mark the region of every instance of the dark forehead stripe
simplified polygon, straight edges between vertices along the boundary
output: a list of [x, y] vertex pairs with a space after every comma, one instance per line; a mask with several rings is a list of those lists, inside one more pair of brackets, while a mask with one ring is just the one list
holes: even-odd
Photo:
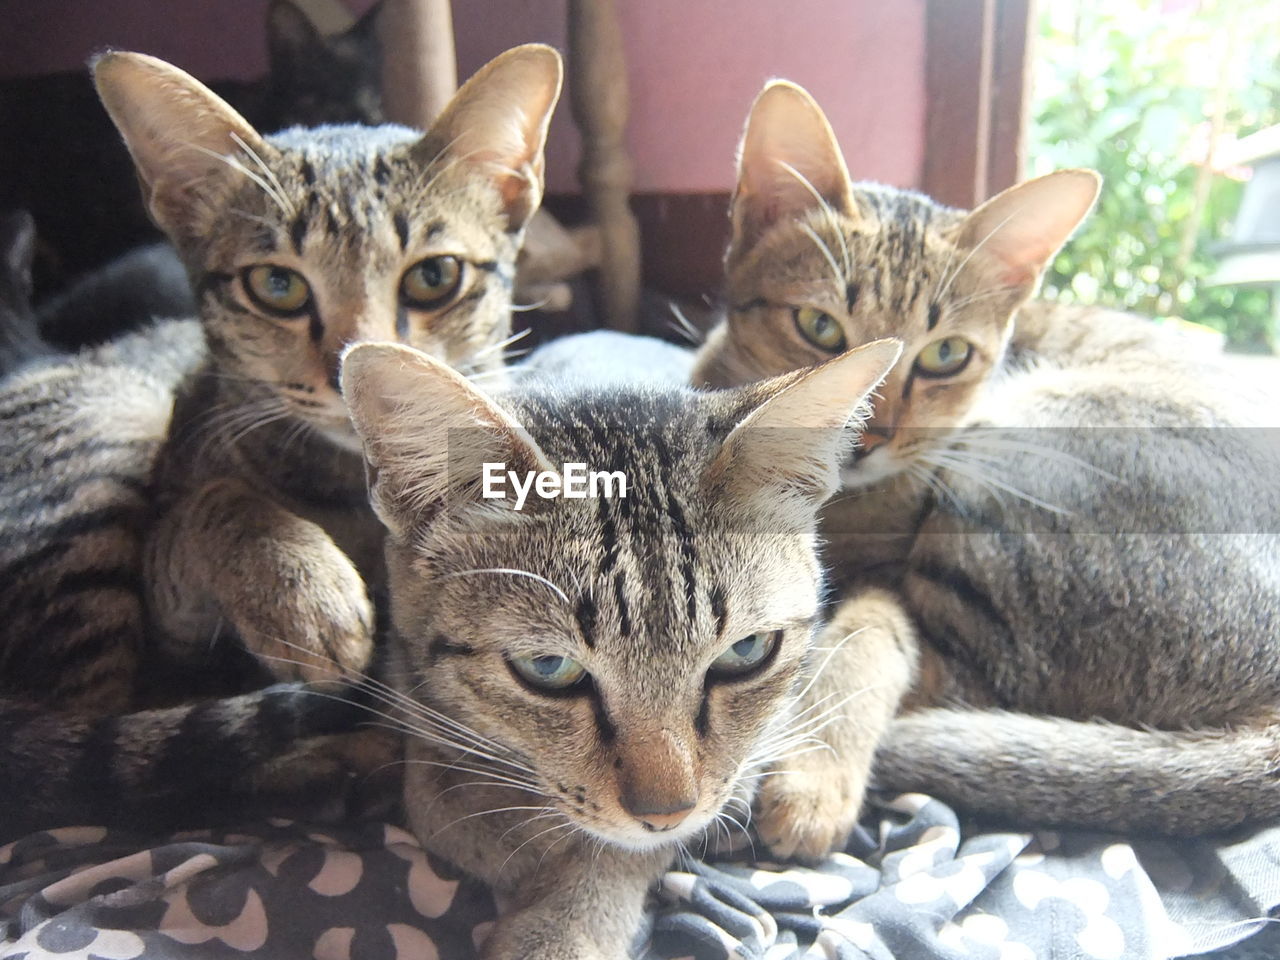
[[407, 251], [410, 240], [410, 231], [408, 219], [404, 212], [397, 210], [393, 215], [393, 222], [402, 252]]
[[861, 285], [855, 282], [849, 282], [846, 287], [846, 306], [848, 311], [852, 312], [856, 303]]
[[717, 625], [717, 636], [723, 638], [725, 633], [727, 617], [727, 602], [725, 592], [721, 584], [717, 583], [711, 588], [709, 598], [711, 610]]
[[626, 586], [624, 572], [620, 569], [615, 572], [614, 581], [615, 602], [618, 612], [620, 632], [625, 637], [630, 637], [632, 633], [632, 627], [629, 604], [626, 595]]
[[697, 559], [695, 541], [692, 530], [686, 520], [685, 513], [673, 488], [671, 472], [674, 465], [674, 458], [664, 439], [659, 435], [654, 437], [654, 448], [658, 461], [658, 471], [665, 494], [667, 514], [681, 554], [681, 571], [684, 584], [686, 611], [690, 625], [696, 621], [697, 607], [696, 563]]
[[575, 611], [575, 617], [582, 635], [583, 640], [588, 648], [595, 648], [595, 632], [598, 610], [594, 600], [589, 594], [585, 593], [579, 598]]
[[303, 254], [303, 242], [309, 227], [309, 222], [306, 213], [300, 213], [293, 221], [290, 228], [290, 236], [292, 245], [296, 254], [300, 256]]
[[373, 171], [373, 177], [376, 183], [381, 186], [385, 186], [391, 180], [391, 170], [386, 161], [383, 157], [378, 157], [375, 163]]

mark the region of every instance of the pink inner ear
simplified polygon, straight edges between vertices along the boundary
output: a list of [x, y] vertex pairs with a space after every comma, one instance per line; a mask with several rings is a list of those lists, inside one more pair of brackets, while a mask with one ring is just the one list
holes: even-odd
[[1033, 260], [1012, 260], [1001, 258], [997, 261], [999, 265], [997, 275], [1000, 285], [1007, 287], [1017, 287], [1034, 284], [1038, 278], [1041, 263]]

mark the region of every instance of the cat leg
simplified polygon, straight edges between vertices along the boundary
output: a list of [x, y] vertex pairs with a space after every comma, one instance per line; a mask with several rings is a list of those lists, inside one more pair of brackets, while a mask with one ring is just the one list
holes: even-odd
[[205, 484], [173, 505], [151, 531], [147, 552], [147, 580], [154, 620], [165, 636], [190, 645], [207, 643], [223, 623], [232, 625], [242, 645], [274, 676], [283, 680], [333, 680], [364, 668], [372, 653], [374, 613], [366, 586], [355, 566], [320, 526], [293, 514], [236, 479], [219, 479]]
[[646, 850], [628, 850], [592, 837], [558, 808], [551, 796], [537, 789], [512, 788], [501, 781], [523, 778], [515, 767], [491, 767], [473, 752], [460, 754], [438, 748], [428, 739], [441, 736], [433, 731], [428, 737], [408, 735], [405, 746], [404, 809], [411, 828], [426, 849], [491, 885], [499, 916], [480, 954], [486, 960], [625, 960], [644, 931], [646, 894], [675, 857], [675, 845]]
[[672, 856], [669, 852], [659, 857], [609, 847], [598, 850], [584, 838], [574, 837], [565, 846], [570, 848], [553, 861], [551, 857], [522, 876], [519, 885], [504, 877], [495, 891], [500, 916], [482, 952], [483, 960], [626, 960], [633, 955], [631, 949], [643, 931], [647, 890], [662, 875]]
[[915, 679], [919, 654], [915, 629], [897, 596], [881, 588], [864, 589], [842, 602], [816, 640], [811, 654], [807, 685], [794, 710], [792, 724], [781, 734], [791, 746], [771, 764], [773, 775], [765, 777], [756, 800], [758, 833], [776, 857], [815, 860], [842, 846], [857, 819], [866, 788], [876, 747]]

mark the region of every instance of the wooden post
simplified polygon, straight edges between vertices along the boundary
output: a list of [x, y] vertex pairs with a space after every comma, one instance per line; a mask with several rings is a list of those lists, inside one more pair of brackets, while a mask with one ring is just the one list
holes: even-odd
[[1032, 34], [1034, 19], [1031, 0], [997, 0], [993, 50], [990, 135], [985, 200], [1020, 181], [1027, 175], [1026, 132], [1029, 120], [1030, 92], [1029, 49], [1033, 41]]
[[1031, 0], [926, 0], [926, 88], [925, 155], [920, 181], [921, 190], [940, 202], [969, 209], [1022, 178], [1023, 172], [1027, 100], [1027, 51], [1033, 17]]
[[990, 142], [992, 54], [995, 0], [928, 0], [926, 7], [926, 89], [925, 152], [921, 186], [924, 192], [938, 201], [961, 208], [972, 208], [986, 198]]
[[583, 152], [578, 175], [600, 234], [601, 247], [600, 282], [605, 324], [614, 329], [630, 332], [637, 330], [640, 281], [639, 229], [628, 203], [633, 171], [624, 145], [628, 95], [623, 45], [614, 0], [569, 0], [569, 88], [573, 115], [582, 134]]
[[389, 120], [424, 130], [443, 110], [458, 88], [456, 57], [450, 0], [384, 0], [378, 18], [378, 29], [383, 52], [382, 85], [384, 110]]

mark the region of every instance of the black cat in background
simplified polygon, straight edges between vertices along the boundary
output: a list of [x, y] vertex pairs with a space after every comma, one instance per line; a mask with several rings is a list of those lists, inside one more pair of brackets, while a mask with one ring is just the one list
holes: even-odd
[[[97, 97], [87, 70], [0, 80], [0, 211], [24, 209], [33, 214], [39, 237], [34, 266], [35, 297], [38, 301], [65, 287], [70, 280], [160, 236], [146, 216], [128, 154]], [[329, 37], [321, 36], [304, 13], [287, 0], [271, 0], [266, 20], [269, 55], [269, 73], [255, 81], [211, 82], [211, 88], [235, 107], [256, 129], [267, 132], [295, 125], [352, 122], [383, 122], [379, 84], [381, 61], [376, 25], [376, 5], [345, 33]], [[41, 324], [45, 338], [68, 347], [99, 339], [111, 331], [64, 329], [55, 324]]]

